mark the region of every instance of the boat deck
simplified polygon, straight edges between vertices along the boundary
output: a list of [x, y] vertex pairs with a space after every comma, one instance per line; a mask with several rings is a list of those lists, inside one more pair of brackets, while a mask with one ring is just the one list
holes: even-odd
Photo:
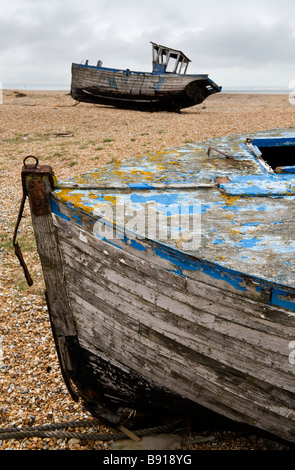
[[[93, 222], [102, 215], [107, 223], [115, 222], [119, 230], [124, 225], [124, 236], [133, 234], [133, 247], [137, 247], [139, 251], [145, 249], [141, 241], [145, 239], [156, 240], [173, 251], [188, 253], [193, 258], [217, 265], [224, 269], [244, 274], [292, 290], [295, 286], [295, 260], [294, 221], [295, 173], [271, 173], [250, 150], [245, 143], [247, 138], [287, 138], [295, 133], [295, 129], [284, 129], [239, 136], [232, 136], [208, 141], [111, 164], [80, 176], [59, 182], [52, 201], [53, 211], [69, 219], [70, 208], [74, 206], [73, 222], [82, 225], [76, 210], [93, 216]], [[108, 240], [113, 245], [120, 247], [120, 237], [108, 237], [107, 232], [96, 235]], [[65, 203], [68, 210], [67, 215], [60, 213], [61, 209], [54, 206], [56, 201]], [[186, 267], [182, 265], [179, 257], [175, 269], [185, 271]], [[288, 305], [293, 311], [295, 302], [288, 301]], [[208, 156], [208, 147], [213, 148]]]

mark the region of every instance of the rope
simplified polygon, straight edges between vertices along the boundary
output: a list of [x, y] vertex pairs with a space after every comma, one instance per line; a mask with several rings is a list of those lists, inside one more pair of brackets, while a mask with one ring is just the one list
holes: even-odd
[[[0, 440], [9, 439], [23, 439], [29, 437], [52, 438], [52, 437], [61, 438], [74, 438], [86, 440], [114, 441], [127, 437], [125, 432], [109, 433], [101, 434], [98, 432], [83, 433], [72, 431], [61, 431], [57, 429], [73, 427], [84, 427], [96, 425], [102, 423], [96, 420], [90, 419], [90, 420], [51, 424], [48, 425], [38, 426], [28, 429], [24, 429], [6, 428], [0, 429]], [[132, 431], [135, 436], [140, 437], [157, 433], [165, 432], [174, 428], [176, 423], [171, 423], [171, 424]]]
[[[99, 420], [89, 419], [88, 420], [78, 421], [74, 421], [68, 422], [70, 421], [59, 423], [55, 423], [37, 426], [29, 429], [31, 430], [33, 429], [37, 431], [56, 429], [60, 429], [72, 427], [76, 428], [77, 427], [85, 427], [93, 425], [98, 425], [102, 423]], [[15, 428], [11, 427], [12, 428], [0, 428], [0, 435], [7, 432], [11, 432], [15, 431]]]

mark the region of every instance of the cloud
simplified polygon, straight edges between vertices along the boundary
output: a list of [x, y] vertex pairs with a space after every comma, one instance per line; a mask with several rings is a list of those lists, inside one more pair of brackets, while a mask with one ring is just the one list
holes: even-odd
[[1, 39], [0, 50], [0, 78], [3, 82], [60, 83], [70, 83], [70, 63], [88, 60], [94, 64], [100, 58], [106, 66], [150, 71], [152, 66], [150, 40], [180, 49], [193, 61], [189, 69], [190, 73], [208, 73], [215, 80], [221, 79], [231, 83], [238, 82], [243, 76], [248, 81], [257, 79], [275, 84], [282, 79], [284, 83], [295, 78], [293, 67], [293, 49], [295, 30], [295, 19], [293, 2], [286, 0], [263, 0], [244, 3], [228, 0], [221, 2], [213, 0], [208, 4], [194, 0], [152, 0], [142, 3], [135, 0], [114, 1], [104, 0], [66, 0], [62, 2], [54, 0], [11, 0], [3, 6], [0, 22]]

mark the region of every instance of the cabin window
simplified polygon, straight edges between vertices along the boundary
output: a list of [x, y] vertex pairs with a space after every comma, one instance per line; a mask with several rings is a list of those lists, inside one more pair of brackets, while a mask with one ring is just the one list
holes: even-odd
[[185, 74], [187, 70], [190, 60], [180, 51], [162, 46], [152, 43], [153, 49], [153, 71], [156, 73], [170, 73]]
[[166, 72], [170, 73], [185, 74], [187, 69], [188, 63], [179, 53], [178, 55], [172, 54], [167, 54], [166, 61], [164, 62], [166, 67]]
[[287, 172], [295, 173], [295, 138], [280, 138], [262, 139], [256, 138], [258, 139], [253, 139], [252, 144], [254, 147], [256, 155], [268, 165], [272, 171], [279, 173], [289, 173]]
[[171, 73], [173, 73], [174, 72], [175, 62], [174, 58], [171, 55], [170, 57], [170, 53], [168, 53], [166, 57], [165, 66], [166, 64], [166, 72]]

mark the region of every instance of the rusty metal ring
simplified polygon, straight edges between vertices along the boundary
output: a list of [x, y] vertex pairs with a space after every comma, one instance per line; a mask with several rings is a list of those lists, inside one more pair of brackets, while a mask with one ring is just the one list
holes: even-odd
[[37, 168], [39, 163], [38, 158], [34, 156], [30, 155], [28, 156], [26, 156], [23, 161], [24, 166], [26, 167], [29, 165], [26, 165], [26, 160], [30, 158], [31, 158], [35, 159], [35, 163], [36, 162], [34, 166], [34, 168]]

